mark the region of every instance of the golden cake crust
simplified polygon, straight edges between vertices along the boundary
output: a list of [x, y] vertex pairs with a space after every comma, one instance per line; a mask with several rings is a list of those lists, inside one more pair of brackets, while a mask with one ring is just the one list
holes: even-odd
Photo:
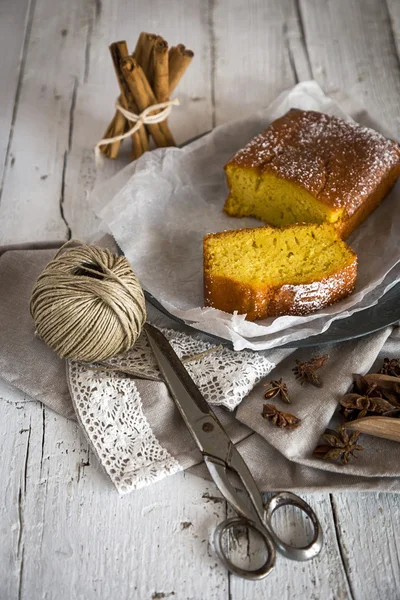
[[328, 306], [348, 296], [353, 292], [357, 276], [357, 255], [350, 249], [353, 258], [352, 262], [330, 275], [319, 280], [297, 285], [290, 285], [253, 287], [223, 276], [210, 276], [209, 271], [210, 257], [208, 251], [207, 237], [222, 236], [232, 234], [228, 231], [215, 234], [210, 234], [204, 238], [204, 298], [205, 306], [215, 308], [230, 313], [246, 314], [247, 320], [251, 321], [284, 315], [290, 315], [299, 316], [309, 314]]
[[336, 209], [343, 208], [345, 212], [345, 217], [339, 228], [347, 235], [365, 219], [379, 204], [394, 184], [400, 173], [400, 150], [398, 144], [390, 140], [373, 130], [332, 116], [317, 112], [293, 109], [275, 121], [234, 155], [225, 167], [234, 166], [256, 170], [261, 174], [270, 172], [281, 178], [303, 187], [318, 200]]

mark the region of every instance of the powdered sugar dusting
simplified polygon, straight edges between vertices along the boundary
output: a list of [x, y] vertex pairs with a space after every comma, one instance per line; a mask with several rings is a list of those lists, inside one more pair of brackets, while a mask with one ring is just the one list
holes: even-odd
[[322, 279], [309, 284], [289, 285], [282, 286], [282, 291], [288, 291], [293, 294], [291, 314], [304, 315], [317, 311], [348, 295], [353, 291], [355, 283], [357, 271], [357, 261], [353, 261], [355, 262], [334, 275]]
[[387, 139], [376, 131], [336, 117], [313, 111], [303, 111], [294, 109], [273, 123], [263, 132], [254, 138], [230, 160], [230, 164], [258, 169], [262, 172], [274, 172], [278, 176], [301, 185], [320, 200], [335, 207], [344, 207], [350, 217], [387, 175], [390, 170], [397, 166], [400, 173], [400, 151], [397, 144]]

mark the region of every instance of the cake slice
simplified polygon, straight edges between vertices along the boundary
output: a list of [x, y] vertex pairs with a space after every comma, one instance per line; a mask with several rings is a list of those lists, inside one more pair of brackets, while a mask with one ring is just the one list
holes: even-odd
[[275, 226], [283, 226], [300, 222], [331, 223], [342, 237], [346, 237], [377, 207], [393, 186], [400, 174], [400, 152], [398, 144], [387, 139], [375, 131], [341, 119], [318, 112], [293, 109], [274, 122], [234, 155], [225, 167], [228, 185], [230, 191], [224, 210], [230, 215], [238, 217], [252, 216]]
[[230, 231], [207, 235], [204, 239], [204, 273], [205, 305], [231, 313], [247, 314], [247, 320], [255, 320], [277, 315], [305, 315], [329, 305], [347, 296], [353, 291], [357, 273], [357, 256], [341, 239], [334, 227], [328, 224], [299, 224], [279, 229], [268, 227]]

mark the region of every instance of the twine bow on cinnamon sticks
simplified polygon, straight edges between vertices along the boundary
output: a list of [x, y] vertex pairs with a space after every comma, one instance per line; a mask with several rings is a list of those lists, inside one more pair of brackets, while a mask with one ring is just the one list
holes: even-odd
[[121, 141], [128, 137], [132, 137], [131, 160], [135, 160], [149, 149], [149, 134], [157, 147], [176, 146], [175, 142], [168, 125], [167, 119], [173, 106], [180, 104], [178, 99], [170, 100], [170, 96], [175, 89], [194, 56], [193, 52], [181, 44], [168, 50], [168, 43], [160, 36], [143, 32], [139, 36], [133, 56], [129, 55], [126, 42], [121, 41], [110, 44], [110, 50], [120, 89], [120, 95], [115, 102], [116, 112], [103, 137], [95, 146], [96, 162], [101, 162], [101, 154], [109, 158], [115, 159], [119, 152]]

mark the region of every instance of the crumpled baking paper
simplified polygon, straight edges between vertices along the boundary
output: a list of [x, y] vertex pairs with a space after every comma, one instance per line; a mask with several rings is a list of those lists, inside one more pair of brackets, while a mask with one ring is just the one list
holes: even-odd
[[283, 93], [268, 107], [247, 118], [220, 126], [200, 139], [182, 148], [159, 149], [146, 153], [92, 193], [91, 206], [130, 261], [142, 284], [171, 314], [184, 320], [193, 327], [232, 341], [235, 349], [263, 350], [312, 336], [327, 330], [333, 321], [374, 305], [382, 295], [400, 280], [400, 214], [399, 207], [400, 188], [399, 183], [375, 213], [353, 233], [348, 242], [358, 255], [359, 263], [357, 284], [354, 293], [342, 301], [308, 316], [284, 316], [252, 322], [246, 321], [244, 315], [230, 314], [211, 308], [203, 308], [203, 263], [202, 246], [204, 234], [230, 229], [263, 226], [260, 221], [250, 218], [239, 219], [227, 216], [222, 210], [228, 192], [223, 167], [230, 157], [270, 123], [293, 107], [319, 111], [356, 121], [390, 136], [363, 108], [343, 95], [340, 103], [325, 95], [315, 81], [301, 83]]

